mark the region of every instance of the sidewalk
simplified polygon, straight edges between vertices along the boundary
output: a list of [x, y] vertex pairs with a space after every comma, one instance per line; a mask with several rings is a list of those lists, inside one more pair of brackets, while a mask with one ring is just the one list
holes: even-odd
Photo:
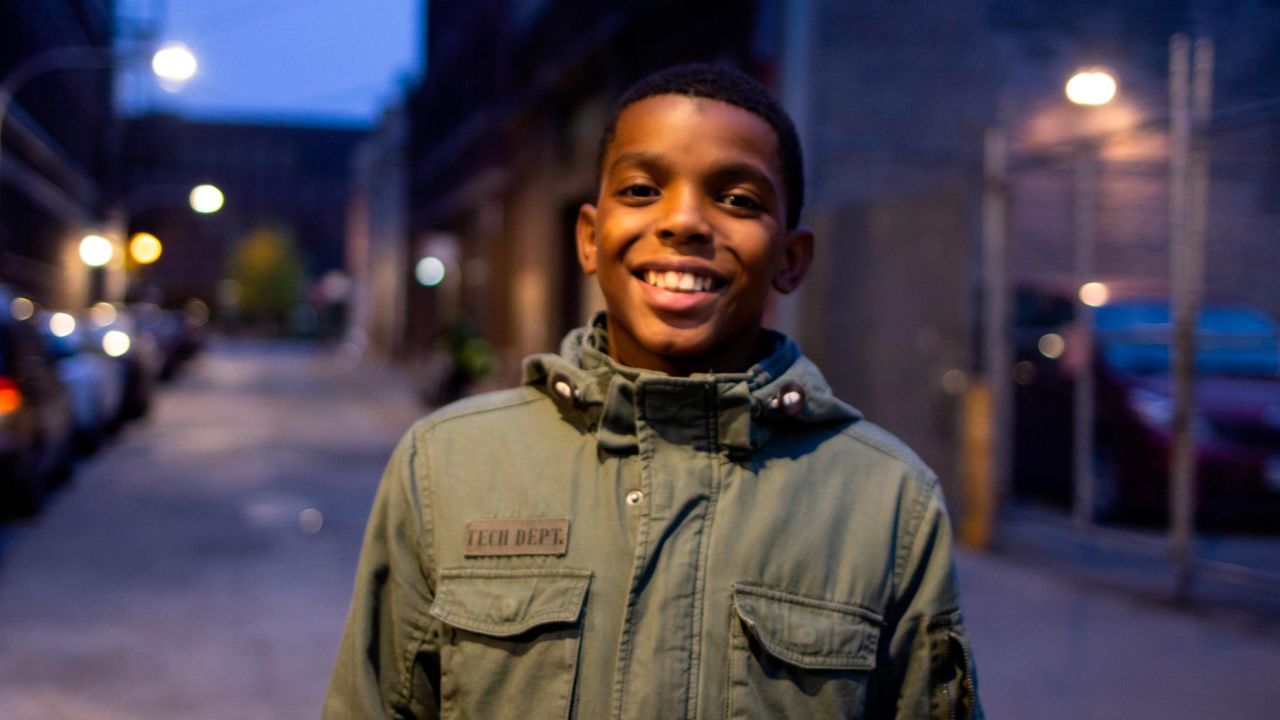
[[980, 691], [987, 714], [992, 720], [1033, 718], [1037, 720], [1109, 718], [1173, 720], [1199, 718], [1272, 718], [1280, 707], [1280, 684], [1275, 681], [1275, 668], [1280, 667], [1279, 597], [1265, 585], [1266, 567], [1242, 583], [1227, 569], [1244, 557], [1266, 564], [1280, 561], [1275, 538], [1209, 540], [1198, 549], [1209, 559], [1199, 577], [1191, 604], [1173, 604], [1171, 574], [1164, 563], [1159, 536], [1153, 533], [1102, 532], [1103, 541], [1082, 540], [1066, 522], [1034, 515], [1013, 517], [1002, 532], [1003, 553], [962, 552], [957, 558], [963, 603], [977, 658]]

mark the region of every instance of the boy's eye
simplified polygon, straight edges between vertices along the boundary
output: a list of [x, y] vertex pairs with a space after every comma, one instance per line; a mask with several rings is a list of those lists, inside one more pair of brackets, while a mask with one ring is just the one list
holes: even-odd
[[721, 197], [721, 202], [732, 207], [741, 209], [758, 211], [763, 209], [762, 205], [752, 197], [743, 193], [728, 193]]
[[625, 186], [619, 190], [619, 195], [630, 198], [650, 198], [658, 196], [657, 188], [649, 185], [636, 183]]

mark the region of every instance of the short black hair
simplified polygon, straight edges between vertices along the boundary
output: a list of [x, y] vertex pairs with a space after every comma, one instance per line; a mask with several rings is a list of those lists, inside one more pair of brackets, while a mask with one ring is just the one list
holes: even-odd
[[791, 118], [769, 91], [759, 81], [733, 67], [699, 63], [672, 66], [642, 78], [627, 89], [614, 106], [601, 138], [597, 154], [597, 181], [603, 172], [603, 163], [609, 146], [615, 137], [618, 120], [623, 111], [632, 104], [653, 96], [675, 94], [724, 102], [756, 115], [770, 125], [777, 137], [785, 191], [787, 230], [797, 226], [804, 200], [803, 160], [799, 139]]

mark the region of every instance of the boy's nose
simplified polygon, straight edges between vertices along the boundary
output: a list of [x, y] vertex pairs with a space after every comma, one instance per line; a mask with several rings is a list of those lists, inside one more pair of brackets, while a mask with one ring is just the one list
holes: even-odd
[[660, 240], [678, 242], [705, 242], [711, 239], [711, 230], [697, 193], [690, 190], [673, 189], [667, 192], [664, 201], [663, 213], [658, 223], [657, 234]]

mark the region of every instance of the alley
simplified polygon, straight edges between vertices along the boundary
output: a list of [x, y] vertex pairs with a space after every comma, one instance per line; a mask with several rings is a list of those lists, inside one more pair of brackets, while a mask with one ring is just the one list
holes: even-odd
[[345, 612], [364, 520], [379, 474], [394, 443], [420, 411], [407, 388], [384, 376], [347, 370], [339, 356], [291, 345], [223, 344], [197, 359], [184, 375], [161, 392], [151, 415], [126, 429], [108, 448], [84, 464], [36, 522], [0, 527], [0, 717], [12, 720], [43, 718], [317, 718]]

